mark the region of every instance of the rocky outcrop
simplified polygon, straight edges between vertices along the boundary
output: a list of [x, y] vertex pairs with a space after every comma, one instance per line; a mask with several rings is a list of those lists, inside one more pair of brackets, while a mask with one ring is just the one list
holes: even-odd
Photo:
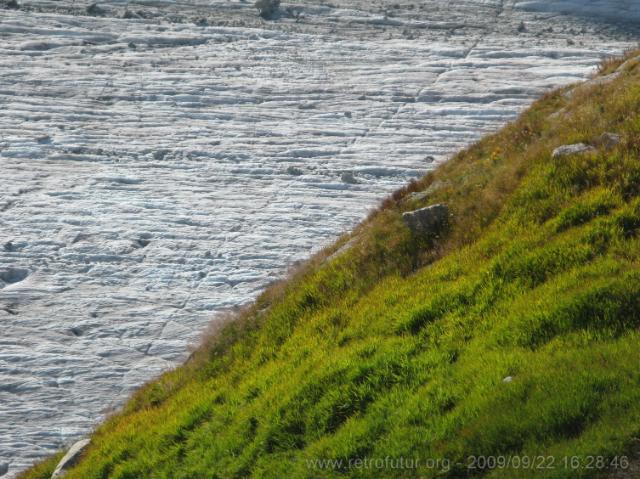
[[415, 236], [434, 238], [438, 236], [447, 226], [449, 217], [449, 209], [447, 205], [443, 204], [436, 204], [427, 207], [412, 211], [403, 213], [402, 217], [404, 222]]
[[589, 145], [582, 143], [576, 143], [578, 144], [564, 145], [559, 147], [554, 150], [552, 154], [552, 158], [558, 158], [576, 154], [584, 153], [588, 152], [595, 151], [595, 148]]
[[90, 443], [90, 439], [85, 439], [75, 443], [69, 450], [61, 460], [52, 474], [51, 479], [57, 479], [63, 477], [66, 473], [68, 469], [77, 463], [81, 455]]

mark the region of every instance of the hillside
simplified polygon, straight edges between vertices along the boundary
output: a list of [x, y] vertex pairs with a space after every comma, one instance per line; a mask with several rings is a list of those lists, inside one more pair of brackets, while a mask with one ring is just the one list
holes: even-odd
[[[607, 62], [598, 78], [576, 88], [549, 93], [505, 128], [463, 151], [434, 172], [388, 198], [364, 223], [291, 274], [289, 279], [267, 289], [253, 305], [213, 332], [185, 365], [148, 384], [134, 395], [125, 408], [98, 428], [81, 462], [64, 477], [71, 479], [115, 478], [372, 477], [597, 477], [606, 465], [626, 466], [619, 456], [633, 457], [640, 428], [640, 313], [640, 50], [626, 60]], [[404, 224], [401, 213], [437, 203], [447, 204], [451, 213], [448, 231], [433, 240], [414, 236]], [[545, 458], [533, 467], [468, 468], [471, 456]], [[48, 478], [60, 454], [20, 476], [24, 479]], [[580, 143], [594, 147], [578, 154], [552, 155], [556, 147]], [[420, 467], [377, 466], [386, 459], [418, 459]]]

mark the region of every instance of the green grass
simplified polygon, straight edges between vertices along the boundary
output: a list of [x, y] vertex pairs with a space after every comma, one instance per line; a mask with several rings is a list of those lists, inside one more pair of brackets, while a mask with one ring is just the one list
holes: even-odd
[[[197, 478], [447, 477], [598, 477], [598, 469], [587, 468], [593, 455], [608, 460], [631, 453], [640, 425], [640, 64], [633, 64], [610, 85], [581, 88], [567, 100], [561, 90], [545, 96], [510, 125], [465, 150], [435, 172], [397, 192], [353, 232], [313, 258], [287, 280], [268, 289], [253, 305], [210, 336], [189, 362], [143, 387], [119, 413], [99, 427], [83, 460], [66, 477], [70, 479]], [[413, 237], [401, 221], [401, 212], [438, 202], [446, 202], [454, 214], [446, 236], [432, 242]], [[518, 468], [466, 469], [470, 456], [545, 457], [545, 469]], [[550, 156], [555, 147], [574, 142], [598, 143], [597, 138], [606, 131], [623, 136], [617, 148], [555, 159]], [[385, 458], [439, 462], [437, 468], [347, 467]], [[22, 476], [31, 479], [47, 477], [56, 461], [49, 461]], [[353, 246], [333, 259], [326, 259], [350, 239]], [[428, 197], [413, 201], [410, 194], [431, 187]], [[583, 467], [565, 468], [564, 461], [574, 456]], [[602, 71], [613, 72], [620, 62], [608, 62]], [[341, 461], [328, 468], [323, 460]]]

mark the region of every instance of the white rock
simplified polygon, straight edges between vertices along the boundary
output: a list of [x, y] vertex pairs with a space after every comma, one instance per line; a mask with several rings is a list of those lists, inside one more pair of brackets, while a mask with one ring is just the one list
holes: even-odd
[[90, 439], [85, 439], [75, 443], [72, 446], [58, 464], [51, 476], [51, 479], [57, 479], [63, 477], [66, 473], [66, 471], [77, 463], [81, 455], [90, 443]]
[[512, 376], [508, 376], [504, 378], [503, 377], [503, 382], [507, 383], [511, 383], [513, 381], [513, 377]]
[[552, 156], [554, 158], [559, 158], [571, 155], [595, 151], [595, 147], [581, 143], [577, 143], [579, 144], [564, 145], [557, 148], [553, 151]]

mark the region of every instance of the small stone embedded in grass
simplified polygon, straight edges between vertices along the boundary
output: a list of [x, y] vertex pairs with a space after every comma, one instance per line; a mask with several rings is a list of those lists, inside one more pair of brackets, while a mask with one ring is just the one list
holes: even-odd
[[334, 252], [334, 253], [327, 257], [325, 261], [323, 262], [329, 262], [338, 257], [350, 249], [356, 244], [358, 240], [358, 239], [357, 235], [348, 241]]
[[411, 193], [405, 197], [406, 202], [416, 201], [420, 201], [426, 199], [430, 195], [448, 185], [447, 183], [440, 181], [436, 180], [430, 185], [425, 189], [421, 191]]
[[427, 189], [423, 191], [410, 193], [406, 198], [405, 201], [411, 202], [412, 201], [420, 201], [426, 199], [429, 195], [430, 193]]
[[511, 383], [513, 381], [513, 377], [511, 376], [505, 376], [507, 377], [503, 378], [503, 382], [506, 383]]
[[554, 158], [559, 158], [571, 155], [585, 153], [595, 151], [595, 148], [589, 145], [582, 143], [576, 143], [578, 144], [565, 145], [558, 147], [553, 151], [552, 156]]
[[567, 110], [566, 108], [562, 108], [550, 114], [547, 118], [550, 120], [556, 120], [561, 118], [567, 114]]
[[598, 142], [607, 149], [612, 149], [616, 147], [620, 144], [621, 140], [621, 136], [620, 135], [608, 132], [605, 132], [598, 138]]

